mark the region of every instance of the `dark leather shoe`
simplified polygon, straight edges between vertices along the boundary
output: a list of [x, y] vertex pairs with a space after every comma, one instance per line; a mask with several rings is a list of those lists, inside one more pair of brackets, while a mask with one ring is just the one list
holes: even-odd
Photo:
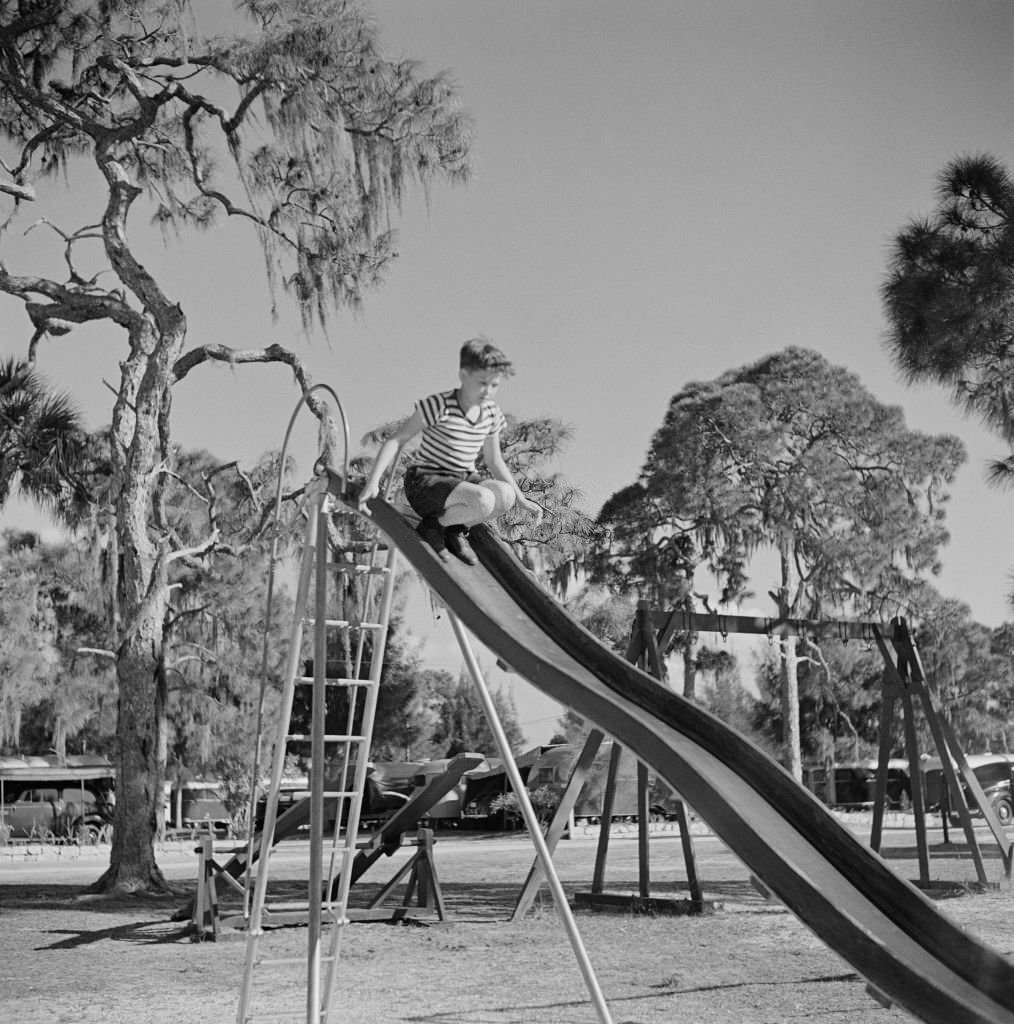
[[445, 541], [448, 550], [467, 565], [476, 565], [478, 561], [477, 557], [468, 540], [467, 528], [460, 526], [452, 526], [445, 529]]
[[450, 559], [445, 541], [445, 530], [435, 517], [426, 517], [421, 520], [417, 527], [417, 532], [421, 539], [432, 548], [434, 552], [441, 561], [446, 562]]

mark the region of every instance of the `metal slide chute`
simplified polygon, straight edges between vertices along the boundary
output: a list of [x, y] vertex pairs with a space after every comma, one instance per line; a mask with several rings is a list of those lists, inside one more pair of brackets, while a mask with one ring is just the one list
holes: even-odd
[[540, 690], [602, 728], [660, 774], [685, 798], [757, 877], [822, 940], [856, 968], [876, 990], [925, 1021], [942, 1024], [1014, 1024], [1014, 965], [951, 922], [916, 888], [900, 878], [773, 760], [710, 713], [683, 699], [599, 643], [541, 588], [532, 575], [486, 527], [472, 528], [472, 542], [481, 564], [441, 563], [394, 508], [377, 499], [369, 505], [375, 523], [403, 553], [439, 597], [476, 638]]

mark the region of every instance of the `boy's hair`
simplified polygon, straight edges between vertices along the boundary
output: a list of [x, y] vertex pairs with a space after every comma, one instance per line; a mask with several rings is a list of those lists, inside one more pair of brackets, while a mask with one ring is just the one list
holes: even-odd
[[502, 351], [490, 342], [488, 338], [478, 336], [467, 341], [461, 348], [459, 365], [461, 369], [471, 371], [494, 370], [506, 376], [514, 374], [514, 368], [512, 364]]

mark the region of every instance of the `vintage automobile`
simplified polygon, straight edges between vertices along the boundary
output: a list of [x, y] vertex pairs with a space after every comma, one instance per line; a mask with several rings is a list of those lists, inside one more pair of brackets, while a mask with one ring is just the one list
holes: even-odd
[[[1012, 790], [1012, 774], [1014, 770], [1014, 758], [1005, 754], [985, 754], [981, 755], [967, 755], [966, 759], [1001, 824], [1006, 826], [1014, 823], [1014, 794]], [[938, 758], [928, 759], [923, 767], [927, 810], [948, 812], [951, 820], [956, 823], [960, 821], [945, 791], [943, 768]], [[967, 786], [963, 784], [964, 796], [972, 814], [981, 813], [977, 802]]]
[[113, 767], [103, 758], [82, 755], [68, 757], [62, 761], [54, 757], [0, 758], [0, 835], [10, 839], [36, 838], [43, 839], [58, 838], [94, 842], [109, 833], [115, 804]]

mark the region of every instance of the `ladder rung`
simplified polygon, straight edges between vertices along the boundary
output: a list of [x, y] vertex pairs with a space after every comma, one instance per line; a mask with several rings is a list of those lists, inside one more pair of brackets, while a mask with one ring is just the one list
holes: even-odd
[[[306, 955], [299, 957], [285, 957], [259, 958], [256, 962], [256, 966], [289, 966], [293, 965], [302, 966], [306, 965]], [[324, 963], [336, 962], [336, 958], [329, 956], [321, 956], [320, 961]]]
[[[366, 737], [362, 735], [332, 734], [325, 734], [323, 738], [324, 742], [335, 742], [362, 743], [367, 741]], [[287, 741], [302, 742], [308, 742], [312, 740], [312, 735], [308, 734], [289, 734], [285, 737]]]
[[338, 573], [348, 574], [350, 571], [357, 574], [372, 574], [381, 575], [391, 572], [387, 566], [374, 566], [363, 564], [335, 563], [329, 563], [329, 567], [334, 571]]
[[335, 628], [353, 628], [375, 630], [382, 630], [386, 628], [386, 624], [379, 622], [353, 622], [349, 620], [331, 619], [318, 620], [314, 617], [308, 616], [304, 618], [304, 623], [308, 625], [315, 625], [319, 620], [324, 626]]
[[[369, 679], [359, 679], [343, 677], [331, 677], [324, 680], [325, 686], [339, 686], [352, 687], [356, 686], [366, 688], [379, 685], [378, 681]], [[314, 684], [316, 680], [313, 676], [301, 676], [298, 681], [302, 684]]]
[[258, 1013], [248, 1013], [243, 1018], [244, 1024], [252, 1024], [259, 1020], [305, 1019], [305, 1009], [303, 1010], [274, 1010], [270, 1012], [266, 1011]]
[[341, 550], [355, 553], [358, 552], [368, 552], [373, 551], [380, 552], [384, 552], [388, 551], [388, 546], [374, 541], [364, 541], [362, 542], [355, 542], [342, 546]]
[[337, 791], [325, 791], [322, 795], [326, 798], [353, 798], [358, 795], [358, 790], [347, 791], [347, 790], [343, 791], [339, 790]]

